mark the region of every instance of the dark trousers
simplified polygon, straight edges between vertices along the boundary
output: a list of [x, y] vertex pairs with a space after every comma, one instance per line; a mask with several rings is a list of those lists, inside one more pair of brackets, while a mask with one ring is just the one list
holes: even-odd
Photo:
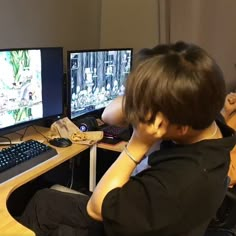
[[36, 233], [37, 236], [100, 236], [104, 236], [103, 224], [92, 219], [87, 215], [86, 207], [89, 197], [87, 196], [69, 193], [61, 192], [56, 190], [50, 189], [44, 189], [38, 191], [33, 197], [30, 201], [25, 210], [23, 214], [19, 220], [22, 224], [29, 228]]

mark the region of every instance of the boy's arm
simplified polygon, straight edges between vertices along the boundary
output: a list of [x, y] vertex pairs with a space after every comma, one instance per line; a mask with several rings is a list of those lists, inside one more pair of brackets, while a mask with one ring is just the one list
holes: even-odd
[[227, 124], [229, 120], [230, 120], [232, 116], [235, 116], [236, 110], [236, 93], [232, 92], [230, 93], [226, 96], [226, 97], [223, 109], [222, 109], [221, 113], [223, 116]]
[[122, 107], [122, 102], [124, 98], [123, 96], [120, 96], [115, 99], [109, 104], [107, 106], [104, 110], [102, 114], [101, 119], [106, 123], [111, 125], [122, 126], [128, 126], [128, 124], [126, 121], [124, 113]]

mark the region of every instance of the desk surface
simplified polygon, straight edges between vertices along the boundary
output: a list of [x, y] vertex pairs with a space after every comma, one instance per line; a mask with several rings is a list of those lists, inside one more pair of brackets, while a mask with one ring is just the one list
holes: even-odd
[[122, 141], [118, 143], [114, 145], [115, 144], [110, 144], [99, 142], [97, 145], [98, 148], [100, 148], [112, 151], [118, 152], [122, 152], [124, 150], [124, 146], [128, 143], [126, 141]]
[[[57, 148], [58, 155], [27, 171], [1, 184], [0, 185], [0, 236], [17, 236], [15, 235], [23, 236], [35, 236], [34, 232], [31, 231], [19, 223], [12, 217], [8, 211], [6, 203], [9, 197], [14, 190], [44, 173], [64, 162], [69, 159], [77, 155], [81, 152], [89, 148], [87, 145], [74, 144], [68, 148]], [[39, 133], [36, 132], [33, 128], [29, 127], [23, 140], [31, 139], [30, 138], [38, 140], [45, 140], [45, 143], [47, 143], [45, 138]], [[48, 130], [47, 128], [39, 127], [39, 131], [46, 136]], [[19, 135], [13, 134], [8, 136], [15, 140], [19, 139]]]

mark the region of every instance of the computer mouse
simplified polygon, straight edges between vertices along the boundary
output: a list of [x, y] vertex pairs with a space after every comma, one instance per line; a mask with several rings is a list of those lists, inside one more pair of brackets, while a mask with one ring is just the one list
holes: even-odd
[[54, 138], [50, 140], [49, 141], [50, 144], [57, 147], [67, 147], [72, 145], [72, 143], [70, 139], [61, 137], [59, 138]]

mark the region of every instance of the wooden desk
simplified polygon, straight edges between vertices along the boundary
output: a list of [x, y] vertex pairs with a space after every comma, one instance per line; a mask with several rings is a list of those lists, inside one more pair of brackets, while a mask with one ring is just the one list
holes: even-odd
[[97, 144], [97, 147], [100, 148], [116, 152], [122, 152], [124, 150], [124, 146], [128, 143], [124, 141], [123, 141], [121, 142], [120, 142], [114, 145], [113, 144], [109, 144], [100, 142]]
[[[89, 148], [87, 145], [74, 144], [68, 148], [56, 148], [58, 152], [58, 155], [52, 158], [17, 176], [1, 184], [0, 185], [0, 236], [35, 236], [35, 233], [30, 230], [17, 222], [10, 214], [7, 208], [7, 201], [12, 192], [19, 187], [39, 176], [71, 158], [77, 155], [81, 152]], [[48, 144], [43, 136], [35, 131], [33, 128], [29, 127], [23, 140], [27, 140], [32, 138], [36, 140], [45, 140], [45, 143]], [[37, 128], [43, 135], [47, 134], [48, 128], [38, 127]], [[8, 136], [16, 141], [20, 137], [15, 134], [13, 134]]]
[[97, 154], [97, 148], [100, 148], [108, 150], [117, 152], [121, 152], [124, 148], [124, 147], [127, 142], [122, 141], [114, 145], [112, 144], [108, 144], [100, 142], [96, 144], [95, 144], [91, 147], [90, 148], [90, 160], [89, 185], [89, 189], [92, 193], [96, 185], [96, 172]]

